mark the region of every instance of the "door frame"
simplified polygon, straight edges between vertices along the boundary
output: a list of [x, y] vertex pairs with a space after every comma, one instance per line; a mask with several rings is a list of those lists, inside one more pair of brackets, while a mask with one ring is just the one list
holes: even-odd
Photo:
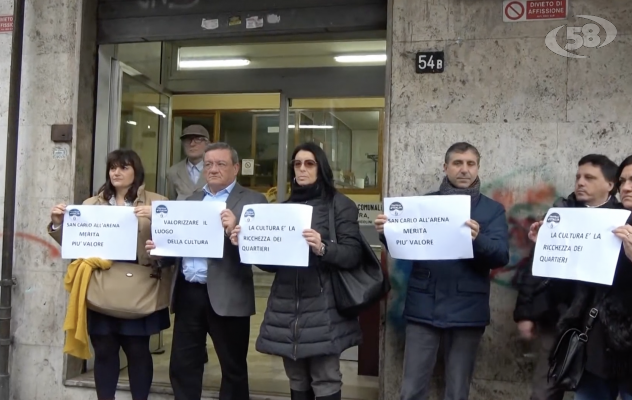
[[93, 173], [93, 195], [96, 195], [103, 182], [106, 172], [106, 163], [107, 155], [120, 147], [120, 122], [122, 95], [122, 80], [125, 75], [163, 96], [167, 98], [167, 110], [166, 117], [160, 121], [158, 133], [157, 184], [157, 193], [166, 194], [166, 174], [171, 156], [171, 147], [170, 143], [172, 114], [172, 92], [132, 67], [117, 59], [116, 45], [101, 45], [98, 51], [98, 72], [94, 150]]

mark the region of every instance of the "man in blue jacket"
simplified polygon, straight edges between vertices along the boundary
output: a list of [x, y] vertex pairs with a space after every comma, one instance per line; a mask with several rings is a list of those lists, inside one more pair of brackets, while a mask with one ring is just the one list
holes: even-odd
[[[469, 143], [460, 142], [452, 145], [446, 153], [444, 168], [445, 176], [438, 191], [429, 195], [471, 195], [471, 219], [466, 223], [471, 229], [474, 259], [437, 260], [415, 261], [409, 280], [404, 315], [407, 320], [405, 353], [401, 400], [428, 400], [431, 378], [435, 365], [440, 342], [443, 341], [445, 353], [445, 400], [463, 400], [468, 398], [478, 347], [486, 327], [490, 322], [490, 270], [504, 266], [509, 262], [508, 241], [508, 228], [504, 207], [497, 202], [481, 194], [478, 173], [480, 162], [480, 152]], [[388, 217], [381, 214], [374, 222], [382, 242], [386, 245], [383, 229]]]

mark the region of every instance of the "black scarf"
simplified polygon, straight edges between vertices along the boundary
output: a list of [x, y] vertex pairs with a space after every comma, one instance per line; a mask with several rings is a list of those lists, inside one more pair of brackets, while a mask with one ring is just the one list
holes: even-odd
[[443, 180], [440, 186], [439, 191], [441, 195], [471, 195], [471, 202], [472, 206], [476, 205], [480, 197], [480, 181], [479, 177], [467, 188], [458, 188], [452, 185], [446, 176]]
[[298, 184], [293, 179], [291, 187], [291, 192], [290, 196], [286, 202], [293, 203], [302, 203], [322, 196], [323, 194], [322, 186], [319, 182], [309, 185], [302, 186]]

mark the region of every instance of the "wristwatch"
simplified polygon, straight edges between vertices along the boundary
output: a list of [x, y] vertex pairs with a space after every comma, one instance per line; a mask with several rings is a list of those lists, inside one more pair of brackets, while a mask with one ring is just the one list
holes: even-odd
[[321, 257], [325, 255], [326, 249], [326, 244], [323, 242], [321, 242], [321, 245], [318, 253], [316, 254]]

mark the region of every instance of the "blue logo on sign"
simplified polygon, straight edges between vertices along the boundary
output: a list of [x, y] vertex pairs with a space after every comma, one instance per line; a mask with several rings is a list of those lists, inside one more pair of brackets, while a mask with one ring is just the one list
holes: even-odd
[[155, 211], [158, 215], [159, 213], [161, 217], [163, 217], [165, 216], [163, 215], [168, 213], [168, 210], [166, 206], [164, 205], [160, 205], [156, 207], [156, 211]]
[[246, 218], [247, 222], [250, 222], [251, 218], [253, 218], [255, 217], [255, 213], [253, 209], [247, 209], [244, 214], [244, 215]]
[[557, 213], [553, 212], [555, 213], [551, 213], [547, 219], [547, 223], [550, 228], [552, 229], [558, 225], [556, 224], [559, 224], [561, 220], [561, 216]]
[[390, 205], [389, 210], [392, 214], [396, 216], [400, 215], [403, 210], [403, 206], [402, 204], [398, 202], [395, 202]]
[[81, 215], [80, 211], [77, 209], [70, 209], [68, 213], [72, 218], [74, 220], [78, 219], [76, 218], [78, 217], [82, 216]]

